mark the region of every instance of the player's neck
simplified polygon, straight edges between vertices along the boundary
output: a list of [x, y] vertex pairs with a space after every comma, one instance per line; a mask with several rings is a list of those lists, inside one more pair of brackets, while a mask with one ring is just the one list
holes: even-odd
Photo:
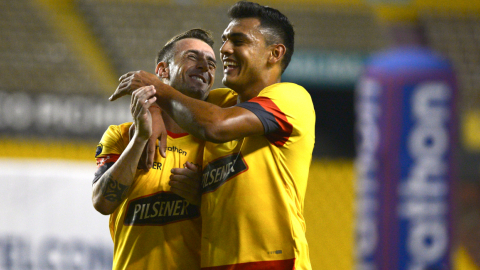
[[163, 111], [162, 112], [162, 116], [165, 126], [165, 128], [169, 131], [173, 133], [185, 133], [185, 132], [168, 114]]
[[281, 82], [281, 77], [276, 78], [278, 79], [273, 79], [258, 81], [240, 89], [234, 89], [238, 94], [238, 102], [244, 102], [249, 100], [259, 95], [260, 92], [267, 87], [274, 84]]

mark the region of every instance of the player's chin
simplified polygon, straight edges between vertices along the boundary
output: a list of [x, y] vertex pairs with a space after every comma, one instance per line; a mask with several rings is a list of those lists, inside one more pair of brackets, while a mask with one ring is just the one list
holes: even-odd
[[204, 85], [200, 87], [196, 86], [190, 88], [190, 89], [186, 95], [193, 98], [198, 99], [204, 99], [204, 98], [210, 87], [209, 85]]
[[222, 83], [226, 86], [230, 88], [235, 85], [235, 81], [233, 77], [232, 79], [232, 76], [226, 75], [225, 74], [222, 80]]

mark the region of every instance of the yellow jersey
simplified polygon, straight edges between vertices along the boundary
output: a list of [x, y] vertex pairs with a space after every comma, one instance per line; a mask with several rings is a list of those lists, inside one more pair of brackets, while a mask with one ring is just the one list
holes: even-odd
[[264, 125], [265, 135], [248, 137], [221, 144], [206, 142], [204, 152], [202, 186], [203, 192], [201, 205], [202, 225], [201, 261], [202, 269], [311, 269], [305, 232], [306, 228], [303, 214], [304, 200], [315, 137], [315, 114], [311, 97], [303, 87], [292, 83], [278, 83], [265, 88], [254, 98], [246, 102], [235, 105], [248, 109], [257, 115]]
[[[114, 245], [113, 269], [200, 269], [200, 244], [201, 224], [200, 211], [197, 206], [189, 204], [186, 200], [170, 191], [169, 180], [171, 168], [180, 168], [188, 161], [198, 165], [202, 164], [203, 142], [188, 134], [176, 134], [168, 132], [166, 158], [160, 156], [157, 149], [156, 157], [152, 168], [147, 172], [137, 170], [133, 183], [128, 192], [127, 196], [110, 216], [110, 230]], [[132, 123], [126, 123], [118, 126], [110, 126], [103, 136], [97, 150], [97, 163], [99, 168], [96, 175], [96, 180], [115, 162], [128, 145], [129, 141], [129, 129]]]
[[[204, 142], [186, 133], [176, 134], [168, 132], [166, 158], [161, 157], [158, 151], [158, 142], [156, 157], [152, 167], [148, 173], [138, 170], [126, 198], [110, 217], [109, 226], [114, 245], [113, 269], [153, 269], [157, 270], [166, 269], [200, 269], [200, 240], [201, 228], [200, 209], [170, 191], [169, 180], [171, 168], [181, 168], [186, 161], [202, 166]], [[101, 139], [96, 151], [97, 167], [94, 182], [98, 180], [104, 172], [108, 170], [125, 150], [129, 142], [129, 129], [132, 123], [126, 123], [121, 125], [110, 126]], [[231, 89], [211, 90], [206, 101], [224, 107], [233, 106], [236, 102], [236, 95]]]

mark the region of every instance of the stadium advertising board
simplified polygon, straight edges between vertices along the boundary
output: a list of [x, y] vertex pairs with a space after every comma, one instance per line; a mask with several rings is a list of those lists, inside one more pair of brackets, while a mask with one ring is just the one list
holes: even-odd
[[91, 202], [91, 187], [94, 173], [96, 166], [94, 162], [72, 162], [57, 160], [23, 159], [0, 159], [0, 177], [3, 181], [0, 190], [0, 237], [0, 270], [67, 269], [90, 270], [106, 270], [112, 268], [113, 247], [108, 224], [109, 216], [103, 216], [94, 209]]
[[358, 158], [356, 164], [358, 173], [357, 192], [358, 197], [357, 220], [357, 269], [399, 269], [404, 270], [451, 269], [450, 255], [452, 246], [452, 183], [455, 175], [453, 168], [453, 151], [456, 127], [454, 109], [455, 80], [449, 62], [427, 50], [418, 48], [401, 48], [376, 55], [367, 63], [366, 71], [357, 88], [357, 110]]
[[337, 86], [354, 85], [356, 81], [360, 76], [364, 64], [365, 54], [352, 52], [331, 51], [297, 50], [293, 56], [288, 68], [282, 76], [282, 80], [294, 82], [304, 85], [326, 85]]
[[110, 124], [120, 124], [124, 122], [132, 121], [129, 106], [130, 99], [127, 97], [114, 102], [109, 102], [107, 98], [103, 96], [71, 94], [46, 93], [14, 92], [4, 91], [0, 90], [0, 132], [5, 135], [23, 135], [88, 138], [99, 139]]

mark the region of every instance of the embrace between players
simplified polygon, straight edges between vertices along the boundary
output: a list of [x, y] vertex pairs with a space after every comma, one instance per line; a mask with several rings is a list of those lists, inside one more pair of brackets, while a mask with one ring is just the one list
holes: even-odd
[[[299, 85], [281, 82], [281, 76], [293, 55], [294, 41], [293, 27], [285, 16], [275, 9], [248, 2], [240, 1], [229, 9], [231, 21], [223, 33], [220, 54], [224, 73], [223, 84], [227, 87], [210, 91], [217, 65], [211, 35], [202, 29], [193, 29], [173, 37], [158, 54], [155, 74], [142, 71], [130, 72], [122, 76], [118, 87], [110, 101], [131, 93], [131, 112], [135, 122], [108, 127], [96, 150], [97, 170], [93, 184], [92, 202], [96, 210], [110, 217], [110, 230], [114, 245], [113, 269], [311, 269], [303, 215], [304, 198], [314, 143], [315, 114], [310, 95]], [[145, 158], [141, 160], [145, 146], [149, 149]], [[157, 138], [160, 138], [159, 150], [155, 155]]]

